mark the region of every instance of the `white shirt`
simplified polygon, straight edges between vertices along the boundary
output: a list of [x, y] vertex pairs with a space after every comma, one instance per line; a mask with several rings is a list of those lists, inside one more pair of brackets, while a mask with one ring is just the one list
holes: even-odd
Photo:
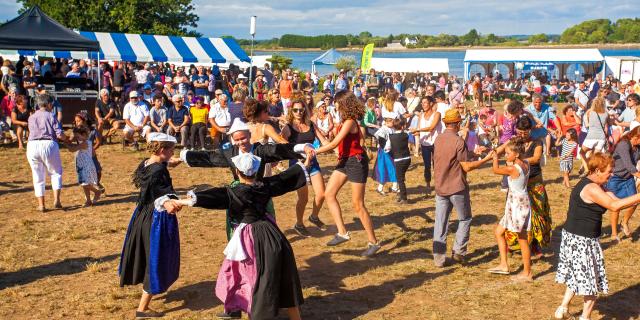
[[130, 102], [125, 105], [123, 112], [123, 119], [129, 119], [133, 125], [138, 126], [142, 125], [144, 118], [149, 115], [149, 111], [146, 104], [140, 101], [135, 105]]
[[230, 114], [228, 110], [228, 106], [227, 108], [223, 108], [218, 104], [220, 103], [217, 103], [211, 107], [208, 117], [214, 119], [217, 125], [223, 127], [227, 127], [231, 125], [231, 119]]
[[574, 93], [574, 99], [584, 106], [586, 107], [588, 103], [589, 99], [588, 95], [585, 92], [578, 89], [576, 89]]
[[447, 111], [452, 108], [451, 107], [450, 105], [442, 102], [438, 102], [440, 103], [437, 103], [437, 107], [436, 109], [438, 113], [439, 111], [441, 118], [441, 128], [439, 133], [442, 133], [446, 127], [446, 126], [442, 120], [444, 119], [446, 111]]
[[148, 82], [149, 72], [148, 70], [143, 70], [145, 69], [141, 70], [135, 71], [135, 75], [137, 83], [141, 85], [146, 83]]
[[407, 111], [405, 107], [399, 102], [395, 101], [393, 107], [393, 112], [400, 117], [402, 117]]
[[341, 123], [341, 118], [339, 112], [335, 106], [336, 105], [330, 105], [328, 108], [328, 110], [333, 119], [334, 124], [338, 124]]

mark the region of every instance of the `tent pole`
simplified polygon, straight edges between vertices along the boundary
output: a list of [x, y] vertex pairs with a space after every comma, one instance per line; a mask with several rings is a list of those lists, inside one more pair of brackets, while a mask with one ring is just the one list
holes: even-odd
[[255, 34], [252, 34], [251, 47], [250, 65], [249, 72], [249, 97], [252, 97], [253, 95], [252, 89], [253, 85], [252, 81], [253, 63], [253, 50], [254, 46]]

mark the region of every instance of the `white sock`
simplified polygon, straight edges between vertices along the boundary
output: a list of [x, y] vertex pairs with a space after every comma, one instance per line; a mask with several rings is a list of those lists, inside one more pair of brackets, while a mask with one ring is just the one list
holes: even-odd
[[397, 182], [393, 182], [392, 185], [392, 189], [398, 189], [398, 187]]
[[378, 191], [382, 192], [384, 187], [382, 184], [379, 184], [377, 188]]

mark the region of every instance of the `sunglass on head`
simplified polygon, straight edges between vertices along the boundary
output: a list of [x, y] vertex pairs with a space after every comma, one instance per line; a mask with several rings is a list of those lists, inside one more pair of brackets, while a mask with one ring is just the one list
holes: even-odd
[[294, 108], [293, 107], [292, 112], [296, 113], [300, 113], [304, 112], [304, 109], [302, 108]]

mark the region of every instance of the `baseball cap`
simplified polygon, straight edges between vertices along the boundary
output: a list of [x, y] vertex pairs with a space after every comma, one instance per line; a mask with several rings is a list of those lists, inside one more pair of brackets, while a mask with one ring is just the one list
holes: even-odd
[[39, 90], [45, 90], [46, 88], [44, 84], [37, 84], [36, 89]]
[[139, 95], [137, 91], [132, 91], [129, 93], [129, 97], [131, 98], [135, 98], [139, 97]]

